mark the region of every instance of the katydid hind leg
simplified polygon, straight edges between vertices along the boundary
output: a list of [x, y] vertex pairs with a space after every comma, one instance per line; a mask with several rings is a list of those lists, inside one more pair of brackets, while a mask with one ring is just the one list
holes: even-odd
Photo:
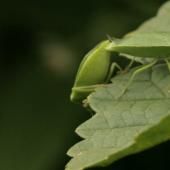
[[125, 72], [126, 72], [131, 68], [135, 61], [134, 57], [127, 66], [124, 71]]
[[73, 101], [79, 101], [86, 98], [90, 93], [94, 91], [97, 86], [98, 88], [98, 85], [90, 85], [92, 86], [88, 86], [74, 87], [72, 88], [72, 92], [70, 97], [71, 101], [75, 102]]
[[131, 76], [130, 79], [129, 79], [127, 84], [121, 93], [120, 97], [125, 93], [132, 82], [136, 75], [137, 75], [150, 68], [154, 65], [156, 64], [157, 60], [154, 60], [154, 61], [148, 64], [143, 65], [139, 68], [134, 71]]
[[110, 67], [106, 80], [106, 82], [109, 82], [112, 76], [112, 75], [114, 72], [116, 68], [122, 72], [122, 67], [121, 69], [120, 65], [115, 62], [113, 62]]

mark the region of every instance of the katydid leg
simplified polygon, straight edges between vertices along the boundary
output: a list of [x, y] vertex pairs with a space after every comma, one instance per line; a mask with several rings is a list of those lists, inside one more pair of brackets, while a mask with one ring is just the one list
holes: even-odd
[[154, 60], [154, 61], [148, 64], [143, 65], [139, 68], [134, 71], [131, 76], [127, 84], [121, 93], [120, 97], [126, 92], [129, 86], [132, 82], [136, 75], [141, 73], [146, 70], [150, 68], [154, 65], [156, 64], [157, 60]]
[[112, 75], [116, 68], [119, 70], [121, 71], [119, 72], [122, 72], [122, 68], [115, 62], [113, 62], [110, 67], [106, 80], [106, 82], [109, 82], [112, 76]]

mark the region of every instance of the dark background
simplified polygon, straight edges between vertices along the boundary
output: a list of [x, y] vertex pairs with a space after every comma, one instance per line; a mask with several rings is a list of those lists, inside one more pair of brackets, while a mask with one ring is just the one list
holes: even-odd
[[[52, 0], [26, 1], [17, 0], [1, 2], [0, 8], [0, 100], [0, 170], [63, 170], [66, 163], [70, 159], [66, 155], [67, 150], [80, 139], [74, 132], [75, 128], [84, 121], [92, 116], [79, 105], [72, 104], [69, 100], [70, 91], [73, 84], [75, 74], [79, 63], [86, 52], [103, 39], [106, 39], [106, 34], [117, 37], [121, 37], [126, 33], [134, 29], [141, 23], [148, 18], [155, 15], [157, 10], [164, 0], [109, 0], [107, 1], [93, 0], [79, 1], [81, 0], [63, 1]], [[139, 154], [127, 157], [104, 169], [111, 170], [163, 170], [168, 169], [168, 160], [169, 142]]]

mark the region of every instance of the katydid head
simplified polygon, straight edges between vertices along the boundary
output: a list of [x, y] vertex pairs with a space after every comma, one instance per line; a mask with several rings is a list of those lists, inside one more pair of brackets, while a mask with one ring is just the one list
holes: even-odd
[[110, 42], [108, 40], [102, 42], [89, 52], [83, 59], [79, 67], [71, 94], [70, 99], [74, 102], [80, 102], [88, 96], [97, 86], [97, 85], [105, 83], [110, 66], [110, 53], [106, 48]]

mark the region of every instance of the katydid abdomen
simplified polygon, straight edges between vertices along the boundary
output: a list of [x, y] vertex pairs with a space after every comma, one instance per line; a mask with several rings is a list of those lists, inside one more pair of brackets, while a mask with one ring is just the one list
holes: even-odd
[[108, 74], [110, 66], [110, 55], [111, 55], [110, 51], [107, 51], [106, 48], [110, 42], [107, 40], [108, 41], [104, 41], [98, 45], [87, 54], [86, 55], [83, 59], [79, 67], [74, 84], [70, 98], [71, 98], [71, 101], [76, 102], [80, 102], [87, 97], [89, 93], [90, 93], [100, 84], [104, 84]]

